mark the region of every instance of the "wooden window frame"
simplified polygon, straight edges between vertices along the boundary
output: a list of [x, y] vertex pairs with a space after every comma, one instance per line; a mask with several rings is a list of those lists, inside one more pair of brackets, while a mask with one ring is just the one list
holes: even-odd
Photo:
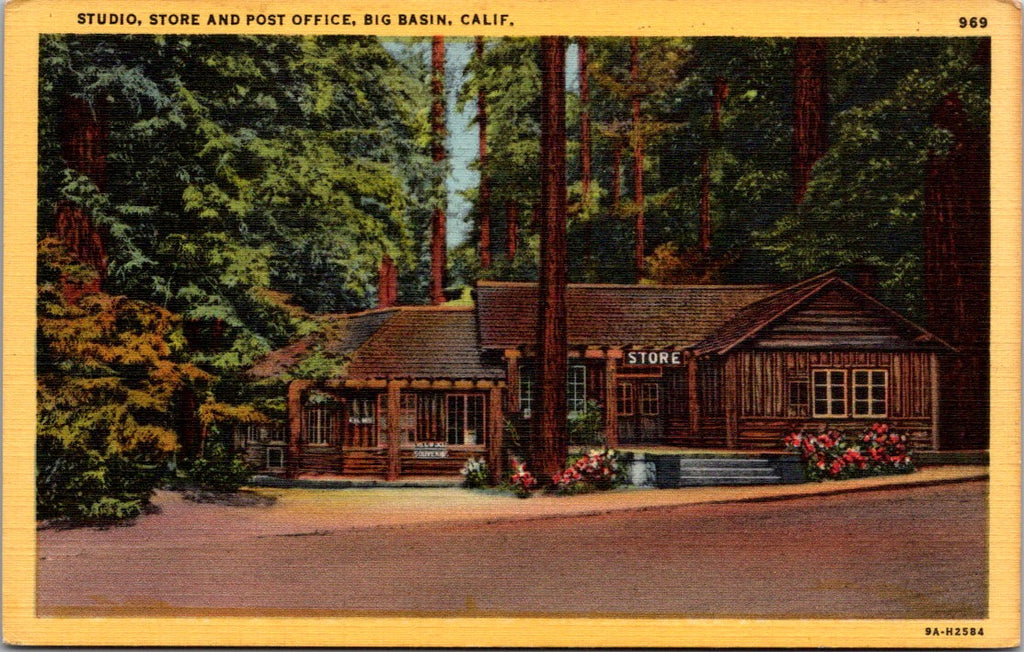
[[[570, 417], [578, 413], [586, 410], [587, 402], [587, 389], [586, 385], [587, 377], [587, 369], [585, 365], [581, 364], [573, 364], [569, 363], [567, 371], [566, 388], [567, 412]], [[579, 377], [574, 376], [578, 371]]]
[[[850, 413], [853, 418], [863, 418], [867, 419], [884, 418], [888, 416], [889, 398], [889, 375], [888, 370], [880, 368], [856, 368], [851, 370], [850, 379]], [[873, 405], [878, 399], [873, 398], [872, 393], [876, 385], [873, 381], [874, 373], [882, 373], [883, 377], [881, 385], [884, 393], [883, 404], [883, 411], [879, 413], [873, 411]], [[866, 401], [869, 409], [867, 413], [858, 412], [856, 393], [857, 388], [866, 386], [868, 390], [868, 398], [860, 401]], [[869, 382], [865, 385], [857, 383], [857, 373], [867, 373]]]
[[[477, 393], [444, 393], [443, 410], [444, 440], [449, 447], [456, 448], [477, 449], [486, 447], [488, 439], [487, 407], [487, 396]], [[461, 431], [461, 441], [452, 442], [449, 430], [451, 415], [450, 406], [453, 399], [462, 402], [463, 408], [461, 414], [462, 418]], [[470, 420], [470, 402], [480, 402], [479, 421], [479, 430], [476, 443], [466, 443], [466, 436]]]
[[635, 396], [634, 385], [632, 382], [618, 383], [616, 396], [617, 404], [617, 415], [621, 417], [630, 417], [635, 415]]
[[[266, 469], [285, 469], [285, 455], [284, 450], [280, 445], [266, 448]], [[272, 465], [270, 460], [272, 452], [280, 455], [280, 465]]]
[[[303, 409], [303, 418], [302, 429], [303, 441], [305, 445], [315, 447], [329, 447], [334, 434], [333, 420], [334, 422], [336, 414], [336, 409], [328, 405], [322, 404], [306, 405]], [[317, 424], [316, 431], [326, 430], [321, 439], [318, 435], [316, 442], [311, 438], [312, 432], [311, 416], [315, 413], [323, 413], [324, 417], [322, 422]]]
[[[812, 393], [810, 379], [806, 377], [799, 377], [797, 378], [789, 378], [787, 384], [787, 416], [794, 417], [806, 417], [812, 413], [810, 402]], [[801, 387], [800, 391], [803, 395], [803, 401], [798, 401], [799, 397], [795, 397], [794, 387]]]
[[[849, 370], [836, 368], [814, 368], [811, 373], [811, 392], [809, 397], [811, 404], [811, 414], [813, 418], [849, 418], [850, 405], [849, 386]], [[826, 390], [826, 398], [827, 412], [818, 412], [818, 405], [817, 390], [819, 386], [824, 386]], [[833, 403], [837, 401], [833, 389], [841, 386], [843, 393], [843, 412], [833, 412]], [[826, 381], [824, 385], [820, 385], [817, 380], [818, 373], [825, 374]], [[833, 376], [836, 372], [842, 374], [842, 381], [838, 383], [833, 383]]]
[[519, 403], [520, 413], [524, 419], [530, 419], [532, 415], [532, 411], [534, 395], [534, 367], [526, 365], [520, 365], [519, 370]]
[[[661, 393], [659, 383], [649, 382], [641, 383], [640, 394], [640, 412], [641, 416], [656, 417], [660, 416]], [[647, 390], [653, 390], [654, 411], [648, 409], [651, 399], [647, 394]]]

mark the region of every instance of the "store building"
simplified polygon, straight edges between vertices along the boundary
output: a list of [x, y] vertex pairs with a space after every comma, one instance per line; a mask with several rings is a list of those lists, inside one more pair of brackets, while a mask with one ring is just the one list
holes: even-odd
[[[726, 286], [570, 285], [567, 294], [569, 361], [567, 390], [570, 414], [597, 405], [610, 447], [665, 446], [696, 449], [779, 450], [784, 436], [799, 428], [859, 428], [884, 420], [910, 435], [915, 449], [938, 449], [939, 355], [953, 351], [948, 345], [831, 273], [788, 286], [758, 285]], [[275, 441], [243, 441], [253, 460], [270, 472], [296, 474], [313, 472], [395, 478], [405, 475], [456, 474], [469, 456], [485, 456], [493, 469], [505, 464], [504, 430], [509, 422], [521, 436], [529, 436], [535, 391], [536, 284], [479, 282], [473, 307], [396, 307], [336, 318], [341, 328], [322, 349], [348, 361], [339, 377], [323, 381], [294, 380], [288, 389], [288, 422]], [[298, 357], [301, 342], [273, 354], [253, 371], [260, 376]]]

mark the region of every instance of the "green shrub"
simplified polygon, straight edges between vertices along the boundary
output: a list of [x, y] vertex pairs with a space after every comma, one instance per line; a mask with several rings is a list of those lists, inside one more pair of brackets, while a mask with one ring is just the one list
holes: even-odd
[[463, 487], [472, 489], [483, 488], [487, 486], [489, 481], [487, 464], [483, 458], [479, 458], [469, 457], [463, 467], [460, 473], [464, 476]]
[[89, 521], [118, 520], [137, 516], [149, 502], [153, 492], [162, 480], [162, 467], [156, 460], [114, 452], [105, 454], [95, 449], [91, 449], [77, 441], [67, 442], [50, 434], [40, 434], [37, 438], [36, 491], [37, 519], [68, 518]]
[[593, 400], [587, 400], [583, 409], [571, 414], [568, 420], [568, 437], [570, 445], [583, 446], [605, 446], [605, 434], [603, 426], [603, 419], [600, 404]]
[[224, 445], [218, 442], [208, 442], [204, 449], [204, 455], [192, 461], [186, 469], [186, 476], [188, 480], [199, 488], [211, 491], [226, 492], [233, 492], [249, 482], [253, 474], [253, 470], [245, 460], [240, 456], [232, 454]]

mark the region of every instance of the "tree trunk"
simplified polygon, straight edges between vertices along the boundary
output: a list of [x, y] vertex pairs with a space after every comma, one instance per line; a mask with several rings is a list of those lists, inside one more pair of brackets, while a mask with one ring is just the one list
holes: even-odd
[[542, 37], [541, 42], [541, 242], [541, 256], [539, 282], [538, 331], [539, 373], [539, 403], [530, 461], [541, 482], [550, 482], [553, 475], [561, 470], [567, 455], [567, 403], [566, 390], [567, 368], [567, 330], [565, 297], [567, 284], [566, 246], [565, 83], [565, 39], [561, 37]]
[[578, 50], [581, 116], [581, 163], [582, 203], [585, 205], [589, 203], [589, 196], [592, 177], [590, 118], [590, 109], [588, 61], [588, 40], [585, 36], [577, 39]]
[[[700, 157], [701, 177], [701, 188], [699, 210], [699, 230], [698, 245], [701, 253], [706, 254], [710, 251], [712, 233], [710, 207], [710, 179], [709, 144], [705, 143], [702, 148]], [[718, 146], [720, 137], [721, 108], [728, 95], [728, 85], [722, 77], [717, 77], [714, 82], [710, 133], [711, 144]]]
[[[432, 158], [438, 168], [442, 168], [446, 155], [444, 142], [446, 134], [445, 121], [446, 117], [444, 92], [445, 58], [444, 37], [434, 36], [432, 43], [432, 72], [431, 81], [432, 99], [431, 116], [432, 138]], [[444, 207], [446, 203], [446, 190], [442, 179], [437, 198], [438, 205], [433, 210], [431, 222], [431, 261], [430, 298], [432, 304], [437, 305], [445, 302], [444, 290], [446, 263], [446, 216]]]
[[638, 281], [644, 276], [645, 264], [645, 220], [643, 179], [644, 157], [644, 141], [641, 124], [641, 96], [639, 72], [639, 48], [638, 37], [632, 37], [630, 41], [631, 61], [630, 68], [632, 91], [633, 151], [634, 168], [633, 172], [634, 188], [634, 202], [636, 207], [635, 226], [635, 263], [636, 277]]
[[[487, 160], [487, 116], [486, 93], [482, 86], [477, 94], [477, 118], [479, 133], [479, 150], [480, 172], [479, 201], [478, 207], [480, 223], [479, 252], [481, 267], [486, 269], [492, 266], [491, 237], [490, 191], [488, 182], [486, 166]], [[478, 61], [482, 66], [484, 54], [484, 44], [483, 37], [476, 37], [475, 44], [475, 54]]]
[[794, 205], [799, 205], [805, 195], [812, 167], [825, 153], [827, 148], [827, 123], [826, 48], [827, 38], [798, 38], [795, 45], [793, 134], [794, 146], [793, 176], [794, 184]]
[[970, 124], [961, 102], [954, 92], [945, 97], [932, 114], [934, 124], [953, 133], [953, 144], [946, 154], [930, 153], [927, 160], [924, 200], [924, 294], [927, 322], [930, 330], [957, 348], [958, 353], [943, 360], [940, 419], [941, 445], [945, 448], [984, 448], [988, 446], [990, 276], [990, 185], [988, 135]]
[[613, 146], [611, 187], [612, 193], [612, 204], [613, 210], [617, 210], [621, 200], [621, 172], [622, 144], [621, 140], [616, 134]]
[[506, 228], [506, 258], [510, 263], [515, 259], [517, 247], [519, 214], [519, 207], [517, 203], [513, 201], [505, 201]]
[[[106, 103], [98, 99], [92, 107], [84, 100], [67, 95], [63, 99], [60, 131], [61, 135], [61, 154], [67, 167], [89, 178], [102, 193], [107, 189], [107, 150], [109, 134]], [[87, 282], [63, 281], [63, 292], [66, 299], [73, 302], [84, 294], [98, 292], [106, 275], [108, 260], [103, 240], [104, 233], [80, 207], [66, 201], [59, 201], [56, 207], [56, 234], [78, 262], [95, 270], [97, 278]]]

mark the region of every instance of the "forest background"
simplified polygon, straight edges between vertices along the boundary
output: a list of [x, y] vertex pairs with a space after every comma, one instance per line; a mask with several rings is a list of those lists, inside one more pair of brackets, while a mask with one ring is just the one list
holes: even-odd
[[[105, 497], [131, 494], [172, 455], [198, 457], [203, 443], [241, 424], [281, 421], [288, 380], [337, 376], [346, 362], [318, 349], [285, 375], [255, 384], [245, 373], [259, 357], [303, 335], [332, 336], [327, 314], [375, 307], [382, 265], [397, 274], [399, 304], [438, 303], [479, 279], [537, 279], [541, 77], [537, 39], [380, 40], [372, 37], [118, 36], [47, 35], [40, 42], [37, 379], [40, 491], [95, 496], [89, 510], [117, 510]], [[572, 40], [568, 80], [568, 273], [574, 283], [712, 283], [785, 282], [836, 268], [961, 351], [944, 364], [944, 438], [963, 446], [987, 445], [989, 52], [988, 39], [879, 39], [595, 38]], [[477, 154], [472, 164], [450, 154], [468, 144]]]

